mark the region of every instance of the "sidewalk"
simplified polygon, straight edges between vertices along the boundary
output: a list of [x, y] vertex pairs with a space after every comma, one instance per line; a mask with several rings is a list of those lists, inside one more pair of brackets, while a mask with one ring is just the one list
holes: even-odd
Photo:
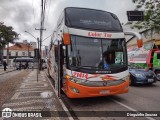
[[[64, 110], [57, 97], [56, 96], [54, 91], [47, 77], [45, 72], [43, 70], [40, 75], [39, 73], [38, 79], [38, 83], [37, 80], [37, 71], [35, 70], [33, 71], [31, 71], [31, 72], [23, 81], [19, 88], [17, 88], [16, 93], [4, 104], [3, 104], [2, 108], [9, 108], [13, 110], [11, 111], [32, 111], [37, 112], [37, 111], [41, 112], [44, 111], [49, 113], [52, 117], [50, 117], [46, 116], [45, 118], [51, 120], [68, 120], [68, 118], [66, 117], [60, 118], [57, 111], [64, 111]], [[38, 119], [36, 120], [43, 119], [44, 119], [43, 117], [41, 118], [37, 118]], [[36, 118], [28, 118], [31, 119], [36, 119]], [[21, 119], [23, 119], [22, 117]], [[26, 117], [25, 119], [27, 119]]]

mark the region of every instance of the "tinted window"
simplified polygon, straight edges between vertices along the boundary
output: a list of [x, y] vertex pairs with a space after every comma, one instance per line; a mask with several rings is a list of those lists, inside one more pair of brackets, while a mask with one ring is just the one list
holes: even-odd
[[160, 59], [160, 53], [157, 53], [157, 59]]
[[103, 11], [89, 9], [75, 8], [66, 8], [65, 13], [66, 11], [66, 24], [67, 26], [72, 27], [86, 29], [100, 30], [105, 31], [122, 31], [122, 28], [118, 19], [117, 16], [111, 13], [110, 13]]

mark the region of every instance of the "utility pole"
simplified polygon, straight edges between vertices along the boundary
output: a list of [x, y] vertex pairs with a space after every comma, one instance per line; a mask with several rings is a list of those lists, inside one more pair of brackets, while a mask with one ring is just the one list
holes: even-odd
[[42, 63], [41, 59], [42, 47], [43, 30], [47, 30], [45, 29], [44, 28], [44, 11], [43, 7], [44, 9], [43, 5], [44, 7], [43, 0], [41, 0], [41, 17], [40, 26], [41, 24], [40, 29], [34, 29], [36, 30], [40, 30], [40, 39], [39, 40], [40, 44], [39, 48], [40, 46], [39, 54], [40, 52], [39, 61], [39, 67], [40, 71], [42, 68], [41, 64], [42, 65], [41, 61]]
[[38, 64], [37, 68], [38, 66], [37, 71], [37, 83], [38, 81], [38, 75], [40, 72], [40, 67], [39, 69], [40, 65], [39, 61], [40, 62], [39, 60], [39, 55], [40, 57], [39, 52], [39, 38], [37, 38], [38, 48], [37, 57], [36, 55]]

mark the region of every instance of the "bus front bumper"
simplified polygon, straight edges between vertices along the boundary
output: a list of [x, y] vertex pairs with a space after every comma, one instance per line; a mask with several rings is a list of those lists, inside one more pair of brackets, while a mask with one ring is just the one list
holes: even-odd
[[71, 80], [66, 80], [66, 88], [65, 92], [68, 97], [71, 98], [78, 98], [91, 97], [106, 96], [113, 95], [117, 94], [128, 93], [129, 87], [129, 80], [128, 80], [125, 82], [119, 85], [114, 86], [110, 86], [96, 87], [91, 87], [78, 84], [75, 83], [70, 81]]

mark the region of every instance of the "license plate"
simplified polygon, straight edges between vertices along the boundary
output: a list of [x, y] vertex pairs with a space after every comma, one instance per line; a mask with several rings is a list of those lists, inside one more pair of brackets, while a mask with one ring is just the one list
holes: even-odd
[[148, 79], [148, 82], [153, 82], [155, 80], [152, 79]]
[[111, 92], [108, 90], [104, 90], [100, 91], [100, 94], [109, 94]]

